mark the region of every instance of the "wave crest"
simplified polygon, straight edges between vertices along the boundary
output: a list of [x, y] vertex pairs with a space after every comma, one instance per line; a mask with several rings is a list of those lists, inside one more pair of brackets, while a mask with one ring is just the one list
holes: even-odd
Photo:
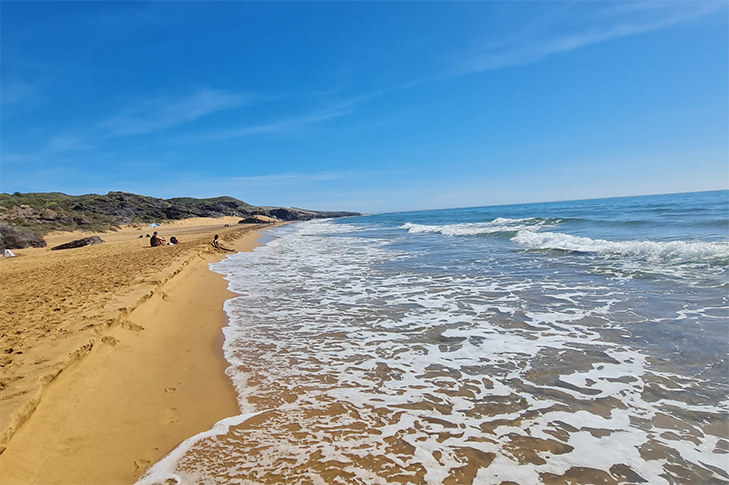
[[560, 220], [537, 218], [511, 219], [505, 218], [497, 218], [488, 222], [451, 224], [447, 225], [427, 225], [411, 223], [404, 223], [399, 229], [405, 229], [412, 234], [418, 234], [437, 233], [449, 236], [460, 236], [488, 234], [507, 232], [517, 232], [528, 228], [534, 230], [544, 227], [546, 225], [554, 225]]
[[729, 261], [729, 242], [675, 241], [664, 242], [652, 241], [611, 241], [551, 232], [545, 232], [541, 233], [530, 230], [522, 230], [511, 240], [532, 249], [555, 250], [598, 254], [604, 256], [622, 256], [643, 259], [650, 261], [669, 261], [680, 262], [697, 261], [701, 262], [716, 261]]

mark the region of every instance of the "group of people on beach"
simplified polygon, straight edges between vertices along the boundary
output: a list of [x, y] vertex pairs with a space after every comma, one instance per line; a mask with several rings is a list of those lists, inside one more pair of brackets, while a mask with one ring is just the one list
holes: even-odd
[[[172, 236], [169, 243], [161, 236], [155, 231], [150, 239], [150, 243], [151, 247], [154, 247], [170, 245], [174, 245], [180, 243], [176, 237]], [[234, 250], [224, 247], [220, 243], [218, 234], [216, 234], [211, 244], [215, 248], [220, 250], [229, 252], [233, 252]]]
[[150, 243], [151, 247], [163, 246], [170, 245], [174, 245], [180, 243], [175, 236], [172, 236], [169, 243], [155, 231], [150, 239]]

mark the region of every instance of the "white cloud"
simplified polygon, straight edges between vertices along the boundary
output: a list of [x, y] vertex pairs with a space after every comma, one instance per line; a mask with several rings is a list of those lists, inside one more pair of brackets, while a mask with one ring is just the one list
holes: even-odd
[[186, 98], [174, 101], [166, 99], [150, 100], [134, 108], [130, 109], [102, 122], [97, 126], [96, 130], [110, 137], [144, 134], [162, 130], [179, 124], [193, 121], [218, 111], [231, 109], [260, 100], [260, 98], [250, 94], [229, 93], [207, 89], [201, 90]]
[[316, 111], [310, 114], [292, 117], [273, 122], [254, 125], [244, 127], [190, 138], [186, 138], [186, 142], [200, 142], [220, 140], [270, 133], [276, 133], [293, 131], [301, 129], [307, 126], [343, 116], [353, 113], [356, 106], [372, 99], [394, 92], [408, 89], [424, 81], [420, 80], [343, 99], [327, 108]]
[[[169, 98], [147, 100], [86, 130], [72, 130], [51, 137], [46, 145], [28, 153], [12, 153], [3, 155], [3, 163], [12, 163], [17, 160], [46, 158], [51, 154], [63, 152], [94, 149], [101, 138], [111, 138], [150, 133], [194, 120], [218, 111], [236, 108], [265, 98], [245, 93], [229, 93], [207, 89], [198, 91], [187, 97], [172, 102]], [[15, 103], [25, 95], [30, 88], [16, 87], [12, 98]]]
[[495, 43], [489, 43], [463, 56], [456, 64], [455, 75], [464, 75], [469, 73], [500, 69], [508, 66], [523, 65], [539, 61], [551, 55], [614, 39], [650, 32], [702, 17], [724, 8], [725, 4], [721, 2], [652, 2], [623, 3], [606, 8], [576, 15], [571, 9], [564, 7], [549, 13], [533, 22], [513, 36]]

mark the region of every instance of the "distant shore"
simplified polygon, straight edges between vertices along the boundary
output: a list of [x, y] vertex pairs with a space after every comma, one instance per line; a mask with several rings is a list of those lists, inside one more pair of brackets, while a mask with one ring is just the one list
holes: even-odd
[[[222, 245], [236, 251], [252, 251], [260, 234], [253, 225], [237, 225], [237, 217], [213, 219], [201, 218], [165, 224], [157, 228], [126, 227], [117, 232], [100, 234], [105, 244], [61, 251], [30, 249], [16, 251], [18, 257], [0, 261], [3, 288], [1, 417], [3, 435], [0, 483], [133, 483], [146, 469], [188, 437], [210, 428], [218, 420], [238, 413], [236, 394], [224, 370], [228, 366], [222, 355], [223, 302], [232, 296], [223, 277], [208, 270], [208, 264], [220, 260], [227, 254], [210, 246], [214, 234], [220, 234]], [[168, 239], [173, 235], [182, 242], [178, 246], [151, 248], [145, 235], [155, 230]], [[58, 233], [47, 236], [49, 247], [90, 234]]]

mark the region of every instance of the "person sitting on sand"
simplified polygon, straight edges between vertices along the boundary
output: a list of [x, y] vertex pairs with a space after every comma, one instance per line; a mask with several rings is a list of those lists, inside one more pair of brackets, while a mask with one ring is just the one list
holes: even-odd
[[233, 250], [226, 248], [221, 246], [219, 242], [219, 236], [216, 234], [214, 237], [213, 242], [211, 243], [214, 248], [226, 251], [232, 252]]
[[152, 236], [150, 240], [151, 247], [164, 246], [167, 244], [165, 239], [160, 236], [157, 235], [159, 234], [155, 231]]

